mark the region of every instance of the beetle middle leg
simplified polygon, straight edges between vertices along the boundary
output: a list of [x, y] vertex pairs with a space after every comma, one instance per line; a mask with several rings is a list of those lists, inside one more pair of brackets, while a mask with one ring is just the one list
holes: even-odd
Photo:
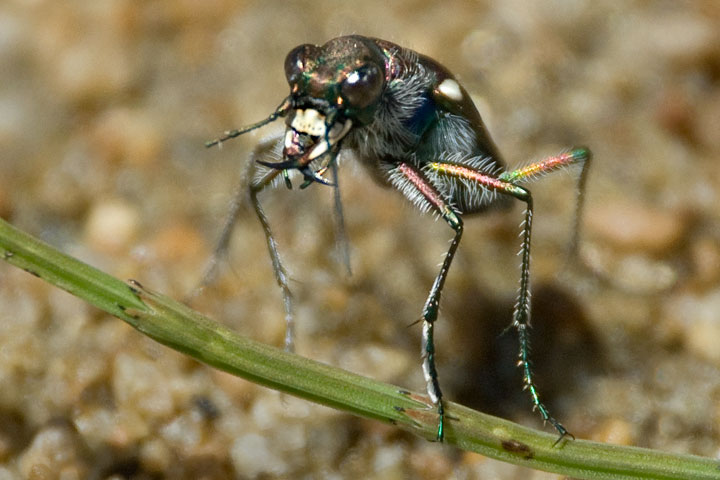
[[436, 173], [465, 180], [503, 195], [508, 195], [524, 202], [526, 206], [522, 225], [521, 268], [520, 287], [511, 325], [517, 329], [519, 344], [519, 358], [518, 365], [522, 368], [525, 387], [530, 393], [534, 408], [538, 410], [543, 420], [550, 423], [560, 434], [558, 442], [566, 436], [572, 436], [564, 426], [554, 418], [541, 400], [535, 383], [530, 354], [530, 340], [529, 336], [530, 320], [530, 255], [533, 212], [533, 201], [530, 191], [516, 184], [537, 175], [546, 173], [575, 164], [580, 164], [582, 169], [578, 183], [578, 196], [571, 249], [571, 255], [577, 250], [584, 184], [591, 155], [589, 149], [580, 147], [560, 155], [550, 157], [522, 168], [506, 172], [496, 177], [465, 166], [438, 162], [429, 164], [429, 168]]
[[415, 201], [423, 208], [432, 208], [448, 223], [455, 233], [444, 259], [440, 270], [433, 283], [422, 311], [422, 365], [428, 395], [437, 409], [439, 417], [436, 437], [437, 441], [443, 441], [445, 415], [442, 392], [440, 388], [435, 358], [434, 331], [434, 324], [437, 319], [441, 294], [450, 267], [461, 239], [463, 231], [463, 223], [457, 211], [449, 205], [435, 186], [417, 169], [406, 163], [400, 163], [391, 173], [391, 182], [410, 199]]

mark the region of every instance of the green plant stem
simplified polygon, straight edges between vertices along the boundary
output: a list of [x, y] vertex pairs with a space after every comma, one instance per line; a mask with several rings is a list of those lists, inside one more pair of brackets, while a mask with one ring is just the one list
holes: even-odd
[[[434, 438], [437, 426], [437, 416], [424, 395], [407, 392], [399, 388], [313, 361], [246, 338], [163, 295], [149, 291], [136, 282], [123, 282], [60, 252], [12, 226], [0, 219], [0, 257], [13, 264], [123, 320], [144, 334], [159, 342], [209, 365], [265, 386], [364, 417], [392, 423], [427, 439]], [[647, 449], [610, 445], [580, 440], [566, 440], [555, 446], [556, 435], [537, 431], [448, 402], [445, 443], [507, 462], [584, 479], [720, 479], [720, 464], [715, 460], [689, 455], [670, 454]]]

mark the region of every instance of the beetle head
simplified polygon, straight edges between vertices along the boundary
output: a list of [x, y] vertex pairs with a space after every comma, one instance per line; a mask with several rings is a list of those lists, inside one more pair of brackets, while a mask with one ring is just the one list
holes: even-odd
[[319, 160], [319, 168], [310, 168], [312, 180], [326, 182], [321, 176], [331, 162], [340, 142], [352, 129], [370, 123], [380, 103], [386, 82], [386, 60], [382, 51], [368, 39], [355, 36], [347, 36], [334, 39], [321, 46], [305, 44], [294, 48], [287, 56], [285, 62], [285, 73], [292, 92], [288, 98], [292, 107], [287, 116], [282, 168], [300, 168], [307, 178], [307, 166]]

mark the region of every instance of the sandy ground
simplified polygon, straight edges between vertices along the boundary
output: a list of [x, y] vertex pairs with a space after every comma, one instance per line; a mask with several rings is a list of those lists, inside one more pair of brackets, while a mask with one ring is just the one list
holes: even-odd
[[[136, 278], [149, 287], [182, 299], [199, 280], [252, 146], [280, 125], [226, 144], [222, 150], [205, 150], [202, 143], [227, 129], [262, 119], [288, 94], [282, 68], [285, 55], [292, 47], [351, 33], [382, 37], [432, 56], [453, 70], [471, 93], [510, 165], [520, 165], [575, 145], [589, 145], [596, 155], [588, 185], [582, 258], [595, 272], [564, 266], [574, 203], [574, 175], [557, 173], [533, 183], [536, 207], [533, 253], [533, 350], [540, 387], [550, 408], [578, 438], [720, 457], [720, 115], [720, 7], [716, 2], [574, 1], [400, 1], [396, 2], [276, 1], [85, 1], [10, 0], [0, 6], [0, 217], [120, 278]], [[0, 479], [154, 478], [373, 478], [544, 479], [556, 476], [515, 467], [415, 438], [394, 428], [279, 395], [200, 364], [143, 337], [128, 326], [6, 264], [0, 267]], [[293, 280], [300, 354], [418, 391], [424, 389], [419, 358], [419, 328], [413, 326], [452, 233], [443, 223], [418, 214], [397, 192], [380, 188], [350, 160], [342, 164], [341, 181], [353, 271], [350, 277], [337, 259], [330, 188], [267, 192], [262, 198]], [[499, 335], [510, 320], [518, 278], [517, 237], [522, 209], [470, 219], [447, 285], [438, 331], [439, 370], [447, 397], [530, 426], [541, 426], [521, 388], [513, 335]], [[261, 230], [249, 212], [242, 213], [220, 280], [193, 305], [254, 339], [281, 346], [284, 330], [281, 295], [274, 284]]]

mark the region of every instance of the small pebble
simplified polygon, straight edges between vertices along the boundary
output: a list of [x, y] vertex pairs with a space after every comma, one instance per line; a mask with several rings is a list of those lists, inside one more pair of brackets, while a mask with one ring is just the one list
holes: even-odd
[[140, 460], [145, 469], [155, 472], [161, 472], [166, 470], [172, 461], [172, 454], [165, 441], [156, 438], [152, 438], [142, 444], [139, 454]]
[[158, 128], [161, 123], [153, 117], [151, 112], [127, 108], [115, 107], [103, 113], [97, 120], [91, 135], [98, 157], [111, 161], [131, 165], [146, 167], [161, 160], [163, 155], [164, 141]]
[[248, 477], [256, 477], [268, 475], [276, 476], [281, 475], [287, 471], [289, 466], [281, 454], [268, 441], [266, 437], [257, 433], [247, 433], [237, 437], [230, 448], [230, 455], [237, 471]]
[[656, 116], [658, 123], [669, 132], [682, 138], [692, 141], [695, 137], [696, 131], [697, 112], [685, 94], [681, 89], [667, 91], [662, 94], [657, 107]]
[[120, 253], [131, 245], [138, 232], [140, 219], [137, 211], [131, 204], [118, 200], [111, 199], [102, 201], [94, 206], [88, 216], [85, 226], [85, 239], [91, 247], [99, 251], [109, 253]]
[[705, 236], [699, 238], [693, 242], [690, 248], [691, 257], [694, 273], [693, 280], [703, 285], [711, 285], [720, 281], [720, 240], [709, 236]]
[[151, 240], [150, 244], [153, 249], [157, 259], [161, 261], [176, 261], [184, 259], [203, 257], [209, 256], [208, 249], [205, 239], [192, 225], [184, 223], [175, 223], [160, 228]]
[[678, 273], [668, 262], [654, 259], [641, 253], [622, 255], [608, 247], [588, 242], [581, 245], [579, 255], [584, 265], [597, 276], [620, 290], [630, 293], [647, 294], [655, 293], [671, 288], [678, 280]]
[[372, 462], [374, 471], [383, 478], [396, 478], [400, 479], [404, 478], [403, 471], [403, 466], [406, 450], [400, 443], [376, 450]]
[[125, 408], [120, 410], [104, 408], [94, 408], [82, 407], [73, 419], [74, 425], [85, 441], [90, 447], [99, 448], [108, 445], [119, 449], [123, 449], [148, 437], [150, 430], [148, 423], [136, 412]]
[[[714, 152], [716, 163], [720, 149], [720, 135], [717, 134], [720, 132], [720, 88], [716, 90], [703, 98], [701, 107], [698, 111], [698, 116], [695, 121], [696, 127], [696, 134], [700, 143], [706, 146], [710, 152]], [[715, 55], [720, 57], [720, 51]]]
[[638, 30], [638, 34], [643, 36], [641, 43], [646, 44], [649, 50], [668, 58], [678, 63], [687, 63], [696, 61], [712, 50], [719, 40], [718, 31], [715, 25], [708, 19], [696, 14], [680, 10], [657, 15], [650, 21], [643, 22], [644, 28]]
[[121, 353], [115, 357], [113, 368], [113, 388], [118, 406], [131, 409], [148, 418], [163, 417], [170, 417], [176, 406], [174, 401], [169, 372], [163, 370], [159, 362], [126, 353]]
[[452, 474], [453, 466], [449, 457], [441, 450], [424, 446], [422, 448], [411, 450], [408, 457], [409, 464], [416, 474], [415, 478], [428, 479], [447, 478]]
[[610, 443], [616, 445], [632, 445], [636, 442], [633, 433], [633, 429], [629, 423], [619, 418], [609, 418], [598, 426], [593, 433], [592, 440], [605, 443]]
[[720, 310], [720, 290], [717, 289], [703, 295], [687, 294], [671, 297], [664, 309], [664, 317], [672, 324], [679, 324], [683, 327], [680, 333], [684, 344], [692, 353], [712, 362], [716, 365], [720, 366], [720, 321], [718, 314]]
[[611, 201], [602, 203], [598, 202], [588, 206], [585, 224], [589, 235], [604, 243], [609, 244], [618, 249], [641, 251], [658, 254], [665, 253], [677, 246], [684, 236], [688, 226], [686, 219], [680, 212], [642, 205], [628, 201]]
[[53, 472], [57, 472], [67, 466], [71, 466], [79, 461], [79, 452], [82, 446], [78, 445], [74, 433], [66, 426], [49, 426], [38, 431], [27, 448], [19, 458], [19, 469], [25, 478], [55, 478]]

